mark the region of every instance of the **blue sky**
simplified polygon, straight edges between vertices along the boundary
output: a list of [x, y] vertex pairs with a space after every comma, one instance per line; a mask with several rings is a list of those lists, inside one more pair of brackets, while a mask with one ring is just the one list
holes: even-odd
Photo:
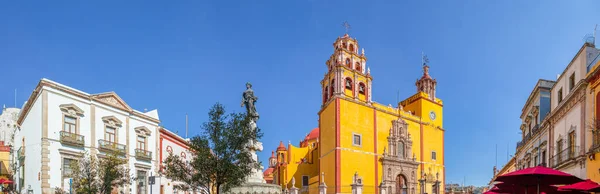
[[444, 100], [444, 127], [446, 131], [446, 169], [448, 183], [486, 184], [491, 177], [498, 145], [498, 165], [505, 164], [508, 154], [513, 154], [519, 137], [520, 111], [538, 78], [553, 79], [564, 69], [583, 43], [584, 35], [593, 33], [594, 25], [600, 22], [600, 2], [596, 1], [398, 1], [304, 1], [35, 1], [0, 1], [0, 102], [14, 107], [14, 90], [17, 89], [17, 101], [19, 108], [42, 77], [91, 93], [115, 91], [134, 109], [158, 109], [163, 125], [184, 135], [186, 112], [189, 116], [190, 135], [197, 134], [209, 108], [216, 102], [223, 103], [229, 111], [244, 111], [239, 105], [245, 82], [252, 82], [259, 100], [257, 108], [261, 115], [259, 125], [265, 132], [263, 139], [265, 151], [259, 155], [264, 164], [280, 140], [297, 144], [317, 123], [321, 99], [319, 82], [326, 71], [325, 62], [333, 51], [332, 42], [344, 33], [342, 21], [348, 21], [352, 27], [350, 35], [357, 38], [365, 50], [374, 80], [373, 100], [385, 104], [396, 104], [397, 92], [402, 100], [415, 92], [414, 82], [421, 74], [421, 51], [429, 56], [432, 76], [438, 80], [438, 97]]

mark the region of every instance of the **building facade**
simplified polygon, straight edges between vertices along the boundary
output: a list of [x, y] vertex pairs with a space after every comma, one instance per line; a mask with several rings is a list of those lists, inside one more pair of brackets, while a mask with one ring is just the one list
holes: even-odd
[[516, 157], [513, 156], [499, 171], [495, 165], [493, 169], [493, 174], [492, 178], [488, 184], [488, 185], [486, 188], [486, 190], [488, 190], [494, 187], [496, 177], [512, 172], [516, 170], [517, 170], [516, 163]]
[[17, 128], [17, 120], [20, 109], [18, 108], [7, 108], [4, 105], [2, 111], [0, 115], [0, 178], [8, 179], [12, 179], [13, 174], [15, 165], [14, 164], [14, 160], [11, 156], [11, 152], [14, 139], [13, 134]]
[[[372, 75], [366, 65], [367, 58], [363, 49], [360, 53], [358, 41], [346, 34], [335, 41], [333, 45], [333, 53], [326, 63], [327, 71], [321, 83], [323, 105], [319, 113], [318, 128], [312, 130], [298, 147], [288, 144], [287, 148], [282, 142], [277, 149], [276, 156], [277, 163], [274, 168], [273, 182], [289, 189], [292, 179], [299, 183], [294, 187], [305, 188], [305, 193], [318, 193], [318, 184], [323, 181], [327, 186], [328, 192], [337, 193], [350, 193], [356, 182], [363, 184], [363, 193], [379, 193], [382, 189], [389, 193], [443, 193], [445, 181], [444, 151], [443, 102], [436, 96], [436, 87], [437, 81], [430, 76], [428, 63], [423, 63], [423, 75], [416, 83], [416, 94], [398, 103], [397, 108], [372, 101]], [[354, 180], [355, 175], [361, 178]]]
[[[172, 154], [180, 157], [185, 160], [190, 161], [192, 156], [189, 150], [188, 141], [184, 139], [176, 134], [162, 127], [161, 126], [159, 130], [160, 134], [159, 145], [160, 148], [159, 153], [159, 157], [161, 162], [161, 166], [160, 171], [164, 170], [163, 162], [165, 161], [168, 156]], [[174, 187], [178, 184], [183, 184], [176, 181], [174, 181], [162, 175], [160, 175], [157, 180], [157, 184], [160, 183], [160, 194], [183, 194], [200, 193], [200, 191], [187, 191]]]
[[586, 97], [587, 83], [585, 79], [587, 72], [587, 65], [592, 55], [597, 55], [598, 51], [593, 44], [585, 43], [579, 50], [575, 56], [557, 79], [556, 83], [551, 90], [551, 114], [549, 122], [550, 126], [550, 153], [554, 153], [550, 162], [553, 168], [572, 174], [583, 179], [587, 179], [586, 162], [586, 137], [591, 135], [586, 123]]
[[61, 188], [69, 190], [70, 186], [69, 182], [71, 169], [70, 164], [76, 162], [86, 152], [99, 158], [103, 157], [108, 153], [115, 153], [128, 161], [127, 167], [137, 179], [130, 185], [120, 188], [115, 188], [115, 192], [142, 194], [149, 194], [148, 177], [157, 173], [159, 147], [157, 146], [159, 138], [159, 120], [157, 111], [141, 112], [133, 109], [114, 92], [95, 94], [89, 94], [55, 82], [47, 79], [42, 79], [37, 86], [25, 104], [16, 124], [21, 127], [15, 133], [14, 147], [19, 149], [15, 155], [17, 163], [15, 180], [17, 180], [16, 188], [20, 191], [47, 194], [54, 193], [54, 188]]
[[515, 166], [519, 169], [523, 169], [540, 165], [543, 166], [547, 166], [549, 157], [549, 148], [548, 144], [549, 136], [549, 126], [546, 121], [547, 116], [550, 112], [551, 104], [551, 97], [550, 93], [551, 89], [555, 83], [554, 81], [540, 79], [535, 85], [524, 106], [520, 117], [522, 122], [520, 126], [520, 131], [522, 135], [522, 140], [517, 143], [515, 157], [516, 162]]
[[587, 149], [586, 170], [587, 178], [588, 178], [596, 182], [600, 182], [600, 162], [598, 158], [600, 150], [600, 81], [600, 68], [600, 55], [596, 54], [594, 58], [592, 54], [588, 60], [586, 80], [588, 82], [588, 86], [586, 94], [586, 104], [588, 105], [586, 109], [586, 116], [587, 130], [591, 135], [587, 136], [585, 140], [585, 146]]

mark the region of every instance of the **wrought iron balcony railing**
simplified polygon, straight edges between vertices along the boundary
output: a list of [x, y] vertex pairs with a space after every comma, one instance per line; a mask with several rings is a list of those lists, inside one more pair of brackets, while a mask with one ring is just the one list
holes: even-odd
[[84, 140], [84, 136], [75, 133], [71, 133], [66, 131], [61, 131], [60, 134], [60, 140], [62, 144], [65, 144], [79, 147], [83, 147], [85, 142]]
[[522, 141], [517, 142], [517, 149], [524, 145], [530, 141], [532, 137], [541, 131], [539, 127], [539, 124], [536, 124], [536, 125], [532, 127], [531, 132], [524, 136], [522, 140]]
[[135, 156], [137, 159], [144, 160], [151, 160], [152, 158], [152, 152], [142, 149], [135, 149]]
[[100, 150], [106, 152], [111, 152], [115, 153], [119, 155], [124, 155], [126, 150], [126, 145], [120, 144], [117, 143], [104, 140], [98, 140]]
[[588, 153], [596, 153], [600, 152], [600, 130], [592, 130], [592, 144], [589, 149]]
[[552, 167], [555, 168], [570, 161], [574, 161], [572, 160], [579, 156], [579, 146], [570, 146], [572, 147], [568, 147], [562, 150], [558, 153], [553, 156], [552, 161]]

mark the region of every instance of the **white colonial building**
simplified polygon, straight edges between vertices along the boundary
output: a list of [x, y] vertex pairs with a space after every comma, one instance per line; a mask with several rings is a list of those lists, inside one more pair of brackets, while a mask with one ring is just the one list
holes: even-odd
[[597, 55], [599, 50], [586, 42], [579, 50], [562, 73], [560, 74], [551, 90], [551, 114], [549, 118], [550, 126], [550, 151], [553, 155], [549, 165], [554, 168], [571, 174], [583, 179], [587, 179], [586, 165], [585, 144], [586, 136], [592, 135], [586, 124], [585, 108], [586, 106], [585, 93], [587, 86], [585, 79], [588, 63], [592, 57]]
[[[20, 127], [15, 136], [14, 148], [18, 149], [15, 155], [17, 160], [16, 187], [21, 192], [33, 191], [33, 193], [48, 194], [54, 193], [54, 188], [60, 188], [69, 189], [69, 181], [70, 163], [76, 162], [86, 151], [100, 158], [109, 153], [116, 153], [129, 160], [128, 167], [133, 176], [139, 178], [133, 183], [123, 188], [118, 188], [119, 193], [145, 194], [149, 193], [148, 177], [157, 174], [159, 165], [157, 161], [159, 152], [159, 120], [157, 111], [141, 112], [133, 109], [114, 92], [95, 94], [89, 94], [55, 82], [47, 79], [42, 79], [24, 105], [18, 119], [17, 123]], [[158, 192], [158, 185], [154, 185], [154, 193]]]

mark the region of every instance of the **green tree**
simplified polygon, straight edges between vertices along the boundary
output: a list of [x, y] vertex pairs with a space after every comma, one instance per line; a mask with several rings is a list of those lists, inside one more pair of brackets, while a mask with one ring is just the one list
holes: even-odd
[[119, 157], [114, 154], [109, 154], [104, 157], [99, 159], [92, 155], [86, 152], [82, 158], [78, 160], [78, 162], [72, 164], [71, 169], [72, 167], [73, 186], [75, 193], [82, 194], [110, 194], [113, 188], [117, 188], [131, 183], [134, 177], [130, 175], [129, 170], [126, 166], [127, 164], [127, 160]]
[[191, 155], [190, 159], [186, 160], [176, 155], [169, 154], [165, 161], [165, 169], [164, 173], [168, 178], [185, 183], [187, 187], [193, 190], [204, 190], [210, 188], [215, 188], [217, 194], [229, 191], [230, 188], [240, 186], [252, 172], [252, 168], [258, 167], [261, 164], [253, 162], [251, 155], [246, 148], [248, 142], [259, 139], [262, 135], [259, 129], [251, 130], [249, 127], [251, 120], [246, 114], [240, 113], [236, 113], [226, 114], [225, 109], [221, 104], [217, 103], [209, 110], [209, 120], [202, 125], [203, 132], [199, 135], [192, 138], [189, 143], [189, 147]]

